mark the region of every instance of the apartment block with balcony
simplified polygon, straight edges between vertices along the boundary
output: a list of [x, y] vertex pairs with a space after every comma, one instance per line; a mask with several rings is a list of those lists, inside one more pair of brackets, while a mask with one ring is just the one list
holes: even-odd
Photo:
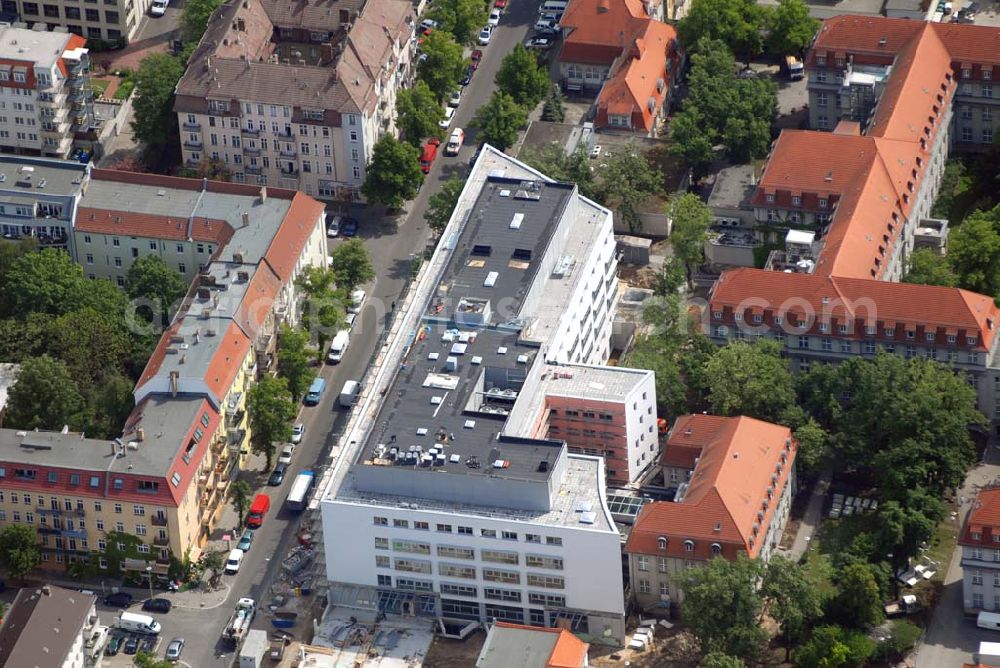
[[991, 297], [955, 288], [760, 270], [742, 268], [724, 272], [709, 295], [705, 324], [706, 332], [717, 343], [766, 337], [780, 341], [793, 372], [808, 370], [812, 364], [837, 362], [859, 356], [872, 359], [879, 350], [909, 358], [924, 357], [943, 363], [966, 376], [969, 384], [977, 390], [979, 411], [1000, 426], [1000, 362], [997, 355], [1000, 312]]
[[35, 29], [0, 27], [0, 150], [13, 153], [67, 158], [73, 150], [75, 133], [89, 131], [94, 121], [89, 55], [82, 37], [64, 32], [48, 32], [43, 24], [37, 24]]
[[259, 0], [230, 0], [219, 9], [177, 88], [175, 110], [178, 115], [184, 161], [191, 166], [205, 160], [220, 160], [233, 175], [233, 181], [295, 189], [323, 199], [357, 200], [374, 144], [385, 134], [394, 134], [395, 92], [413, 79], [414, 22], [412, 5], [404, 0], [371, 0], [360, 7], [350, 3], [333, 10], [312, 1], [303, 10], [292, 12], [278, 3]]
[[766, 561], [778, 545], [789, 515], [794, 486], [794, 463], [797, 447], [788, 428], [747, 417], [723, 417], [708, 415], [679, 416], [670, 432], [664, 454], [671, 468], [679, 468], [683, 473], [674, 502], [656, 501], [642, 505], [626, 544], [632, 593], [642, 612], [667, 607], [684, 599], [678, 584], [679, 577], [687, 568], [699, 566], [716, 557], [734, 560], [741, 554]]
[[101, 668], [103, 649], [108, 636], [108, 626], [101, 626], [96, 607], [96, 595], [49, 585], [26, 587], [19, 590], [5, 617], [5, 623], [0, 629], [0, 666], [35, 666], [39, 668]]
[[15, 13], [31, 27], [44, 27], [59, 29], [87, 39], [101, 40], [114, 43], [134, 38], [151, 4], [151, 0], [85, 0], [83, 6], [75, 0], [47, 0], [43, 2], [24, 0], [3, 0], [3, 8], [5, 12]]
[[965, 519], [959, 537], [958, 543], [962, 551], [961, 564], [963, 571], [962, 589], [963, 593], [963, 607], [966, 614], [975, 614], [981, 611], [1000, 612], [1000, 488], [987, 488], [980, 491]]
[[90, 171], [90, 166], [71, 161], [0, 154], [0, 232], [4, 239], [13, 241], [26, 237], [33, 237], [41, 248], [58, 248], [75, 255], [73, 225], [77, 212], [77, 207]]

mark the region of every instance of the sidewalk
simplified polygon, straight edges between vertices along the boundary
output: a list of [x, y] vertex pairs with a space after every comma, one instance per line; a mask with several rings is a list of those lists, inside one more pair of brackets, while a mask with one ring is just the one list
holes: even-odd
[[800, 524], [792, 546], [787, 554], [788, 558], [795, 562], [802, 558], [822, 519], [823, 504], [832, 479], [832, 474], [831, 470], [825, 470], [814, 484], [807, 507]]

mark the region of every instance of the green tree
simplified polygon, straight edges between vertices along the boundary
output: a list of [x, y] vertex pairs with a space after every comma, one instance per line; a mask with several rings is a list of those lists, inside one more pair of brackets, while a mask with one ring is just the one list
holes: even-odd
[[37, 239], [32, 236], [26, 236], [16, 241], [0, 240], [0, 281], [2, 281], [4, 276], [18, 258], [30, 252], [37, 252], [39, 244]]
[[763, 48], [762, 32], [767, 18], [766, 10], [752, 0], [694, 0], [687, 15], [678, 24], [678, 33], [682, 43], [689, 53], [701, 50], [705, 39], [722, 41], [731, 51], [738, 54], [746, 61], [761, 53]]
[[549, 91], [546, 97], [542, 112], [542, 121], [563, 123], [565, 118], [564, 97], [558, 85], [550, 85]]
[[185, 42], [197, 44], [206, 29], [211, 16], [221, 4], [221, 0], [187, 0], [183, 7], [180, 21], [183, 39]]
[[912, 557], [917, 556], [924, 542], [929, 540], [945, 513], [944, 507], [940, 499], [929, 494], [924, 489], [910, 490], [908, 497], [902, 502], [894, 500], [886, 501], [880, 505], [877, 516], [878, 528], [876, 537], [879, 550], [882, 556], [893, 555], [890, 564], [894, 573], [902, 569]]
[[396, 108], [397, 119], [396, 123], [406, 140], [415, 147], [419, 147], [424, 138], [442, 137], [443, 131], [439, 124], [444, 118], [444, 110], [440, 101], [424, 80], [418, 80], [411, 88], [403, 88], [397, 93]]
[[589, 198], [601, 201], [602, 194], [595, 192], [594, 174], [591, 170], [589, 157], [583, 148], [579, 148], [568, 156], [561, 146], [550, 144], [539, 149], [525, 148], [520, 152], [518, 158], [523, 162], [536, 169], [543, 174], [555, 180], [570, 183], [576, 183], [581, 194]]
[[772, 55], [778, 57], [800, 54], [808, 48], [820, 26], [820, 21], [811, 17], [809, 13], [809, 7], [801, 0], [779, 0], [778, 5], [771, 11], [767, 17], [768, 34], [766, 40], [767, 51]]
[[546, 67], [540, 65], [538, 59], [534, 53], [526, 48], [521, 43], [517, 43], [512, 51], [505, 56], [495, 77], [495, 82], [497, 89], [509, 95], [529, 110], [533, 108], [553, 89]]
[[36, 428], [58, 430], [67, 425], [78, 430], [85, 404], [75, 382], [69, 373], [64, 363], [47, 355], [24, 360], [16, 380], [9, 393], [6, 425], [28, 430]]
[[449, 178], [442, 186], [439, 191], [429, 198], [425, 219], [429, 227], [437, 233], [442, 233], [451, 218], [465, 183], [463, 179], [457, 175]]
[[310, 354], [307, 346], [310, 338], [308, 333], [283, 324], [280, 330], [278, 344], [278, 375], [286, 381], [286, 389], [290, 392], [293, 402], [297, 402], [303, 395], [316, 375], [309, 363]]
[[463, 54], [463, 48], [452, 36], [449, 32], [442, 30], [435, 30], [423, 37], [420, 48], [422, 59], [418, 65], [418, 74], [420, 79], [425, 81], [440, 103], [455, 88], [462, 77], [467, 63]]
[[6, 569], [10, 576], [23, 582], [27, 574], [34, 570], [41, 563], [41, 553], [37, 544], [36, 529], [32, 526], [16, 524], [12, 524], [0, 529], [0, 561]]
[[253, 495], [253, 490], [249, 484], [243, 480], [235, 480], [230, 486], [228, 497], [239, 518], [239, 525], [242, 526]]
[[681, 369], [675, 358], [675, 351], [664, 346], [658, 338], [643, 337], [637, 341], [626, 361], [628, 367], [652, 370], [654, 374], [658, 415], [679, 415], [687, 412], [687, 389]]
[[713, 220], [712, 209], [696, 194], [690, 192], [671, 198], [667, 208], [667, 214], [672, 224], [670, 242], [675, 258], [684, 264], [688, 286], [692, 288], [692, 267], [700, 265], [703, 259], [704, 243], [708, 237], [708, 229]]
[[375, 276], [374, 268], [367, 250], [363, 242], [357, 238], [351, 239], [335, 248], [331, 254], [331, 270], [337, 286], [348, 293], [360, 285], [372, 280]]
[[682, 111], [674, 116], [669, 128], [670, 144], [669, 148], [670, 152], [682, 158], [687, 166], [691, 169], [695, 180], [699, 180], [707, 174], [711, 164], [716, 156], [712, 135], [705, 126], [705, 119], [694, 101], [685, 101]]
[[860, 633], [843, 629], [839, 626], [827, 625], [816, 628], [807, 642], [802, 645], [795, 653], [795, 665], [801, 668], [858, 668], [863, 665], [874, 650], [874, 642]]
[[1000, 205], [989, 211], [977, 211], [968, 216], [962, 224], [951, 232], [948, 249], [948, 261], [959, 278], [959, 286], [995, 297], [1000, 296]]
[[30, 253], [17, 258], [3, 277], [3, 300], [7, 316], [25, 317], [30, 313], [45, 313], [59, 315], [79, 306], [74, 300], [78, 296], [80, 283], [83, 279], [82, 267], [74, 263], [67, 252], [48, 249], [35, 253]]
[[296, 406], [285, 379], [264, 375], [259, 382], [250, 388], [246, 402], [251, 431], [251, 447], [255, 453], [264, 454], [266, 458], [266, 471], [271, 469], [276, 443], [288, 441], [292, 436], [290, 422], [296, 416]]
[[744, 660], [753, 661], [760, 656], [766, 646], [767, 632], [758, 624], [764, 603], [757, 587], [763, 575], [763, 562], [751, 559], [741, 554], [735, 562], [720, 558], [711, 559], [704, 567], [688, 569], [681, 573], [679, 582], [684, 593], [682, 616], [705, 650], [722, 652]]
[[907, 272], [902, 282], [910, 283], [954, 287], [958, 285], [958, 277], [952, 270], [947, 258], [927, 248], [917, 248], [910, 256]]
[[459, 44], [472, 44], [477, 36], [479, 31], [486, 23], [488, 17], [485, 4], [479, 0], [436, 0], [432, 7], [428, 12], [428, 17], [438, 22], [439, 26], [430, 33], [441, 32], [450, 33]]
[[225, 561], [222, 553], [218, 551], [209, 551], [202, 554], [198, 563], [198, 568], [202, 573], [211, 572], [209, 580], [209, 586], [214, 589], [218, 587], [222, 577]]
[[744, 415], [773, 422], [779, 421], [795, 401], [792, 379], [786, 363], [781, 357], [781, 345], [776, 341], [760, 339], [754, 345], [739, 340], [718, 349], [705, 367], [706, 382], [710, 392], [708, 399], [714, 413], [727, 416]]
[[844, 566], [835, 576], [835, 584], [837, 588], [837, 594], [831, 602], [833, 616], [849, 627], [863, 628], [880, 624], [884, 617], [881, 591], [871, 566], [863, 563], [852, 563]]
[[374, 145], [372, 160], [368, 167], [366, 179], [362, 187], [362, 193], [369, 203], [386, 205], [389, 209], [400, 209], [405, 201], [414, 197], [424, 178], [419, 165], [419, 151], [408, 143], [402, 142], [389, 135], [385, 135]]
[[89, 437], [112, 439], [120, 435], [127, 419], [135, 405], [133, 391], [135, 382], [120, 373], [109, 372], [102, 377], [99, 383], [94, 386], [87, 397], [88, 412], [90, 419], [84, 430]]
[[158, 659], [156, 655], [152, 652], [140, 651], [135, 656], [134, 660], [135, 668], [174, 668], [175, 664], [165, 659]]
[[132, 124], [133, 132], [138, 139], [151, 145], [164, 146], [173, 137], [177, 119], [173, 109], [174, 93], [176, 86], [184, 72], [184, 66], [178, 58], [165, 53], [154, 53], [144, 57], [140, 62], [135, 78], [136, 83], [133, 104], [134, 114]]
[[51, 334], [54, 316], [46, 313], [30, 313], [24, 317], [0, 319], [0, 359], [9, 362], [18, 363], [27, 358], [40, 356], [49, 350], [49, 338]]
[[785, 641], [787, 662], [792, 645], [800, 643], [808, 627], [822, 615], [822, 602], [819, 592], [808, 579], [804, 567], [781, 556], [775, 555], [768, 563], [763, 581], [762, 592], [767, 601], [767, 613], [779, 624]]
[[135, 260], [127, 272], [125, 280], [125, 292], [131, 299], [141, 301], [143, 305], [138, 305], [139, 312], [152, 321], [155, 313], [159, 313], [158, 324], [168, 325], [177, 304], [187, 292], [187, 285], [180, 273], [170, 266], [158, 255], [146, 255]]
[[639, 207], [652, 196], [661, 194], [663, 190], [663, 176], [654, 168], [646, 157], [633, 147], [622, 151], [615, 152], [602, 168], [600, 181], [596, 189], [603, 204], [615, 210], [633, 233], [641, 230], [641, 222], [639, 218]]
[[188, 178], [197, 178], [201, 179], [206, 178], [210, 180], [229, 182], [232, 177], [231, 171], [225, 162], [219, 159], [213, 159], [208, 157], [204, 157], [193, 167], [185, 167], [181, 168], [179, 175]]
[[296, 281], [305, 295], [301, 310], [301, 325], [309, 335], [309, 339], [317, 343], [317, 355], [321, 360], [327, 340], [346, 324], [346, 313], [344, 305], [344, 290], [337, 290], [335, 286], [335, 276], [332, 270], [316, 266], [308, 266]]
[[801, 479], [812, 480], [828, 465], [830, 454], [829, 444], [830, 436], [814, 419], [809, 418], [807, 422], [795, 430], [794, 436], [798, 444], [798, 448], [795, 459], [796, 466]]
[[700, 668], [745, 668], [745, 663], [740, 659], [718, 651], [711, 651], [703, 658], [699, 665]]
[[479, 108], [471, 124], [480, 130], [479, 137], [482, 141], [489, 144], [502, 151], [516, 143], [519, 130], [527, 123], [527, 112], [512, 96], [500, 90], [495, 90], [488, 102]]
[[53, 321], [48, 337], [49, 342], [48, 353], [62, 361], [81, 392], [86, 394], [101, 381], [108, 372], [121, 369], [131, 353], [132, 341], [123, 328], [120, 320], [111, 315], [102, 314], [91, 308], [85, 308], [59, 316]]

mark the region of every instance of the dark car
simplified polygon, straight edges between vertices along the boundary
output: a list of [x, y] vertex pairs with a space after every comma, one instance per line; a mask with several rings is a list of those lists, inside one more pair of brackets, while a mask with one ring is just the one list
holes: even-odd
[[173, 605], [169, 599], [161, 598], [152, 598], [145, 601], [142, 606], [142, 610], [149, 612], [168, 613]]
[[114, 656], [118, 654], [124, 641], [124, 637], [120, 635], [113, 635], [110, 639], [105, 649], [105, 654], [109, 656]]
[[472, 52], [470, 62], [470, 66], [472, 70], [478, 69], [482, 59], [483, 53], [481, 49], [477, 49]]
[[352, 237], [357, 235], [359, 224], [357, 220], [352, 218], [344, 218], [341, 225], [341, 235], [345, 237]]
[[270, 476], [268, 481], [268, 485], [277, 487], [281, 485], [284, 479], [287, 469], [287, 465], [279, 462], [275, 467]]
[[125, 608], [131, 605], [133, 600], [133, 596], [126, 592], [116, 592], [105, 597], [104, 604], [110, 607]]
[[140, 638], [136, 635], [130, 635], [125, 643], [124, 648], [124, 653], [128, 655], [132, 655], [136, 654], [139, 648], [140, 642]]
[[245, 530], [238, 543], [237, 548], [241, 550], [245, 553], [249, 550], [252, 545], [254, 537], [254, 530], [250, 529]]
[[141, 639], [141, 650], [144, 652], [152, 653], [155, 649], [157, 642], [157, 636], [147, 636]]
[[475, 71], [474, 66], [468, 66], [464, 75], [460, 81], [459, 80], [460, 85], [465, 86], [469, 85]]

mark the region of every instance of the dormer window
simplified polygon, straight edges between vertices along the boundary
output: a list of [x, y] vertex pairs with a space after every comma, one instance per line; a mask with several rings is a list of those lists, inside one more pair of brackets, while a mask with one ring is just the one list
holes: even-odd
[[825, 67], [826, 65], [826, 56], [824, 55], [818, 55], [816, 58], [817, 65], [821, 67]]
[[895, 333], [895, 332], [894, 328], [885, 328], [885, 336], [888, 338], [893, 338]]
[[722, 549], [720, 544], [716, 543], [712, 543], [711, 548], [713, 556], [717, 556], [721, 554]]
[[713, 311], [713, 319], [717, 320], [721, 320], [723, 316], [723, 315], [722, 311]]
[[758, 324], [762, 323], [763, 317], [761, 314], [753, 314], [752, 317], [753, 323]]
[[773, 323], [776, 325], [781, 325], [784, 319], [780, 316], [774, 316], [773, 319]]
[[826, 198], [820, 198], [818, 202], [819, 206], [819, 207], [824, 209], [828, 207], [828, 199]]
[[974, 540], [981, 540], [981, 533], [979, 532], [972, 532], [971, 535], [971, 539]]
[[792, 205], [797, 207], [802, 205], [801, 204], [801, 196], [793, 196], [792, 199]]
[[773, 193], [769, 193], [767, 194], [766, 195], [766, 202], [771, 203], [775, 202], [775, 197]]
[[967, 344], [971, 346], [973, 346], [977, 344], [978, 338], [979, 337], [973, 336], [968, 336], [967, 339]]
[[925, 337], [927, 342], [934, 342], [935, 340], [935, 333], [933, 332], [926, 332]]
[[835, 58], [835, 63], [838, 68], [843, 67], [845, 62], [843, 57], [839, 56]]
[[693, 552], [694, 550], [694, 543], [693, 541], [689, 539], [684, 541], [684, 548], [685, 552]]
[[962, 71], [962, 78], [965, 79], [971, 79], [971, 76], [972, 72], [970, 68], [963, 68]]
[[657, 541], [658, 543], [658, 549], [661, 551], [665, 551], [667, 548], [668, 540], [666, 537], [660, 536]]

